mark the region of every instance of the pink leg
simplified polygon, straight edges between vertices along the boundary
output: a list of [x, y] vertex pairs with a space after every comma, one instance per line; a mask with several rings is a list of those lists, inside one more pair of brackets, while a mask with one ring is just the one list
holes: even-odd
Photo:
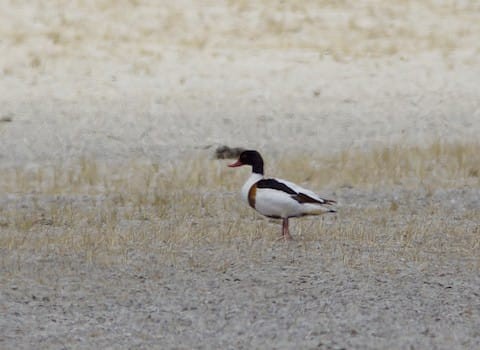
[[293, 240], [293, 239], [289, 232], [288, 219], [289, 218], [283, 218], [282, 227], [283, 238], [285, 241], [289, 240]]

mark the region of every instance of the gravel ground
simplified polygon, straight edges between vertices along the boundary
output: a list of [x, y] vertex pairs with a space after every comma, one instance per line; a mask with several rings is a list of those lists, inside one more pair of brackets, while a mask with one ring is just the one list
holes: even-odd
[[[65, 256], [34, 258], [12, 278], [2, 273], [0, 303], [2, 310], [0, 345], [3, 349], [26, 348], [291, 348], [379, 348], [402, 349], [409, 348], [472, 349], [480, 347], [480, 300], [478, 271], [464, 271], [462, 261], [450, 261], [446, 264], [438, 264], [434, 258], [422, 266], [398, 261], [396, 270], [389, 272], [377, 272], [370, 266], [347, 267], [338, 262], [324, 261], [321, 248], [305, 250], [294, 243], [286, 247], [280, 245], [265, 249], [261, 261], [252, 262], [247, 258], [242, 262], [230, 264], [223, 272], [216, 266], [192, 267], [182, 263], [175, 266], [162, 266], [155, 255], [135, 258], [133, 263], [113, 268], [90, 267], [81, 259]], [[205, 259], [217, 260], [221, 245], [194, 251]]]
[[[367, 219], [360, 226], [374, 231], [374, 242], [343, 236], [330, 237], [325, 232], [316, 239], [300, 236], [293, 243], [284, 243], [263, 237], [248, 242], [240, 227], [237, 238], [228, 243], [194, 244], [176, 248], [175, 254], [166, 256], [154, 251], [130, 251], [124, 261], [113, 263], [92, 262], [82, 255], [2, 251], [0, 306], [3, 316], [0, 320], [0, 347], [6, 349], [63, 348], [242, 348], [399, 349], [411, 348], [472, 349], [480, 347], [480, 286], [478, 250], [478, 226], [475, 232], [475, 221], [460, 224], [465, 232], [460, 241], [471, 239], [477, 246], [469, 251], [447, 230], [431, 237], [421, 235], [407, 248], [388, 242], [390, 238]], [[450, 223], [465, 212], [479, 207], [480, 195], [477, 190], [440, 190], [429, 196], [400, 189], [392, 192], [346, 190], [337, 192], [338, 200], [348, 204], [343, 210], [377, 209], [389, 204], [393, 192], [402, 208], [414, 205], [422, 217], [424, 208], [438, 208], [452, 215], [446, 222]], [[397, 225], [413, 214], [401, 209], [390, 225]], [[299, 221], [294, 221], [294, 235], [299, 229]], [[349, 220], [340, 216], [336, 222]], [[440, 248], [432, 249], [437, 240]]]

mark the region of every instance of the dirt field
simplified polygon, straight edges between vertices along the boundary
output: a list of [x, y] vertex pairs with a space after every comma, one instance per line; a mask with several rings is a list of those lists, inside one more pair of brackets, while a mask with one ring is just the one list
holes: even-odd
[[[474, 1], [378, 1], [254, 2], [237, 0], [219, 3], [179, 1], [160, 6], [154, 1], [99, 1], [13, 2], [0, 3], [0, 195], [0, 349], [177, 348], [457, 349], [480, 349], [480, 89], [480, 6]], [[231, 169], [213, 155], [220, 144], [258, 149], [265, 158], [267, 175], [289, 179], [338, 201], [338, 215], [292, 220], [293, 243], [278, 242], [280, 223], [260, 217], [240, 201], [238, 193], [249, 169]]]

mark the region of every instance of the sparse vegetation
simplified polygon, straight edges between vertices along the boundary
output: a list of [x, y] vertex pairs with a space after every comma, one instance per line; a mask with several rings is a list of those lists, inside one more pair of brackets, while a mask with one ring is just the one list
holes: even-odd
[[[180, 5], [174, 2], [154, 7], [149, 0], [140, 5], [135, 2], [123, 1], [111, 1], [79, 2], [59, 1], [56, 6], [57, 15], [54, 21], [45, 15], [46, 8], [39, 2], [33, 12], [39, 14], [33, 22], [27, 17], [11, 26], [2, 28], [2, 37], [11, 47], [13, 54], [20, 46], [31, 47], [26, 54], [32, 58], [23, 64], [35, 69], [43, 69], [56, 60], [80, 59], [85, 55], [89, 55], [93, 42], [99, 55], [107, 55], [110, 61], [124, 62], [132, 50], [141, 54], [131, 67], [133, 72], [149, 74], [154, 62], [162, 59], [162, 51], [167, 47], [175, 47], [182, 50], [228, 49], [287, 49], [314, 50], [321, 57], [327, 55], [338, 61], [353, 58], [387, 57], [398, 54], [407, 55], [433, 51], [440, 52], [446, 59], [454, 50], [479, 49], [477, 37], [480, 30], [479, 7], [476, 1], [465, 1], [460, 4], [456, 1], [397, 1], [386, 4], [376, 1], [359, 3], [354, 1], [301, 1], [291, 2], [236, 0], [223, 3], [211, 3], [204, 6]], [[15, 10], [13, 3], [5, 6], [5, 17], [2, 22], [9, 22], [8, 12]], [[38, 51], [33, 47], [47, 47], [47, 50]], [[12, 69], [4, 67], [4, 72]]]
[[[65, 254], [81, 254], [90, 262], [125, 261], [131, 251], [157, 252], [172, 260], [176, 252], [211, 244], [235, 245], [241, 242], [251, 245], [257, 242], [274, 245], [278, 227], [259, 217], [239, 200], [237, 193], [247, 173], [230, 171], [221, 160], [195, 159], [165, 167], [132, 161], [125, 164], [102, 164], [93, 159], [84, 158], [69, 164], [54, 164], [29, 168], [2, 169], [0, 190], [9, 196], [0, 209], [1, 232], [0, 249], [6, 253], [21, 250]], [[340, 212], [337, 217], [304, 219], [296, 221], [293, 229], [300, 245], [319, 241], [333, 257], [342, 254], [349, 264], [364, 263], [364, 252], [374, 248], [369, 257], [387, 251], [407, 259], [420, 260], [430, 252], [450, 251], [472, 259], [474, 266], [480, 264], [478, 257], [480, 238], [474, 231], [480, 217], [480, 209], [468, 208], [455, 214], [453, 220], [446, 206], [429, 199], [440, 189], [480, 188], [478, 144], [446, 144], [438, 142], [426, 148], [396, 146], [364, 152], [344, 152], [330, 158], [312, 158], [292, 155], [267, 165], [267, 169], [283, 177], [306, 184], [338, 199]], [[376, 202], [370, 203], [355, 198], [355, 193], [369, 192], [378, 192]]]

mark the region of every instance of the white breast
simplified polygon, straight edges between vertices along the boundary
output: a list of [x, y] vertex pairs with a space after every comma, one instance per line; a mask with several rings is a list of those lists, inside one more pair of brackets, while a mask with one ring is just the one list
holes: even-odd
[[242, 199], [248, 204], [249, 204], [248, 196], [251, 186], [263, 178], [263, 175], [254, 173], [252, 173], [242, 187], [241, 192]]

